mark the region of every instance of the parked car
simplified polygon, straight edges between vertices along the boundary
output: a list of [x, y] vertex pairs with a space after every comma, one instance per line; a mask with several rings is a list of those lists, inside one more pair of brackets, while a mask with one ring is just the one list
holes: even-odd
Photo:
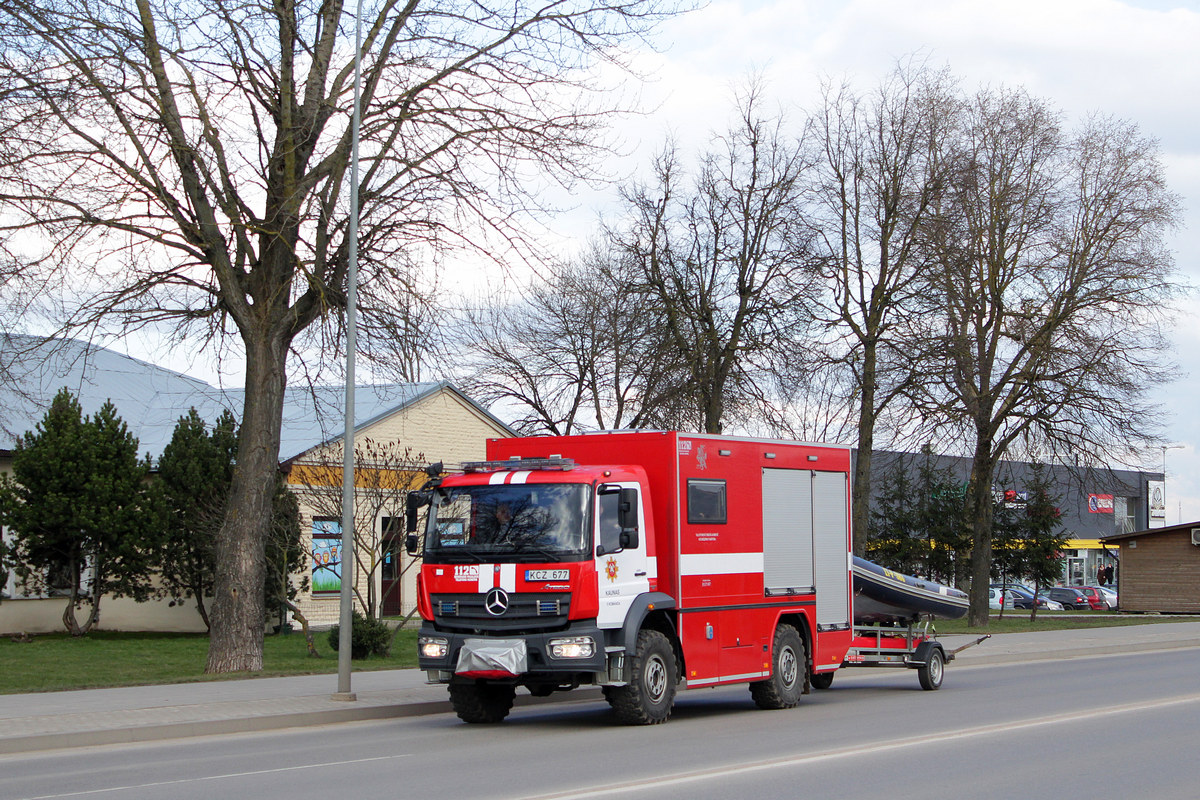
[[1003, 603], [1003, 608], [1014, 608], [1013, 602], [1016, 597], [1015, 593], [998, 588], [989, 588], [989, 608], [995, 610], [1001, 609]]
[[1033, 588], [1025, 584], [1018, 582], [1010, 581], [1008, 582], [994, 582], [990, 584], [990, 587], [995, 588], [1005, 588], [1014, 589], [1025, 594], [1031, 595], [1035, 594]]
[[1092, 601], [1092, 608], [1099, 610], [1106, 610], [1117, 607], [1117, 593], [1106, 587], [1082, 587], [1088, 599]]
[[[1009, 603], [1007, 607], [1021, 609], [1032, 609], [1034, 592], [1022, 584], [1013, 583], [1003, 584], [997, 583], [991, 585], [991, 588], [1004, 588], [1013, 595]], [[1043, 592], [1037, 596], [1037, 602], [1039, 609], [1052, 610], [1063, 610], [1064, 606], [1050, 598]]]
[[1049, 597], [1061, 603], [1064, 608], [1069, 610], [1078, 609], [1087, 609], [1091, 608], [1091, 603], [1088, 597], [1080, 587], [1054, 587], [1046, 591]]

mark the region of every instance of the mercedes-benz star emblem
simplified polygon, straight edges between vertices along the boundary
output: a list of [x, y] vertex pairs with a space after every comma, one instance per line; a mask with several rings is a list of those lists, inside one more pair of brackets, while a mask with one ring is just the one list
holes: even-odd
[[502, 616], [506, 611], [509, 604], [509, 600], [508, 593], [502, 588], [497, 587], [490, 590], [485, 597], [485, 608], [488, 613], [494, 616]]

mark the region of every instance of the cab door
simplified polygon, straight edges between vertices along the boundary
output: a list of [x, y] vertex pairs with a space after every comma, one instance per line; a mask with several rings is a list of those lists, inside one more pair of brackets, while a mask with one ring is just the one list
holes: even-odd
[[648, 591], [653, 569], [653, 560], [647, 558], [644, 505], [641, 501], [641, 490], [638, 482], [612, 482], [598, 485], [596, 492], [594, 529], [595, 560], [598, 577], [599, 609], [597, 623], [600, 628], [619, 628], [624, 622], [629, 607], [637, 596]]

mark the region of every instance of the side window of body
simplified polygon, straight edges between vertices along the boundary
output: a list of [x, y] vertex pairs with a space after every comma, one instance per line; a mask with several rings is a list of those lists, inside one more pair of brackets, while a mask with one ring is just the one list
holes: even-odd
[[689, 524], [727, 524], [726, 485], [724, 480], [698, 479], [689, 479], [687, 485], [687, 518]]

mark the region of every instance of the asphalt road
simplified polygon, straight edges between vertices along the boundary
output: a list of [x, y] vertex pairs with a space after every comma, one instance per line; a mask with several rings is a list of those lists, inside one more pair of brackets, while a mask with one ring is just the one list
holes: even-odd
[[449, 714], [268, 733], [204, 737], [153, 744], [97, 747], [0, 758], [0, 798], [306, 798], [310, 797], [489, 798], [911, 798], [1140, 797], [1193, 799], [1200, 795], [1200, 766], [1194, 747], [1200, 739], [1200, 652], [1182, 651], [986, 666], [949, 665], [941, 691], [921, 692], [914, 671], [857, 669], [839, 673], [832, 689], [809, 695], [796, 710], [766, 712], [755, 709], [744, 687], [681, 692], [673, 719], [665, 725], [637, 729], [615, 724], [603, 702], [564, 703], [517, 709], [501, 726], [467, 726]]

